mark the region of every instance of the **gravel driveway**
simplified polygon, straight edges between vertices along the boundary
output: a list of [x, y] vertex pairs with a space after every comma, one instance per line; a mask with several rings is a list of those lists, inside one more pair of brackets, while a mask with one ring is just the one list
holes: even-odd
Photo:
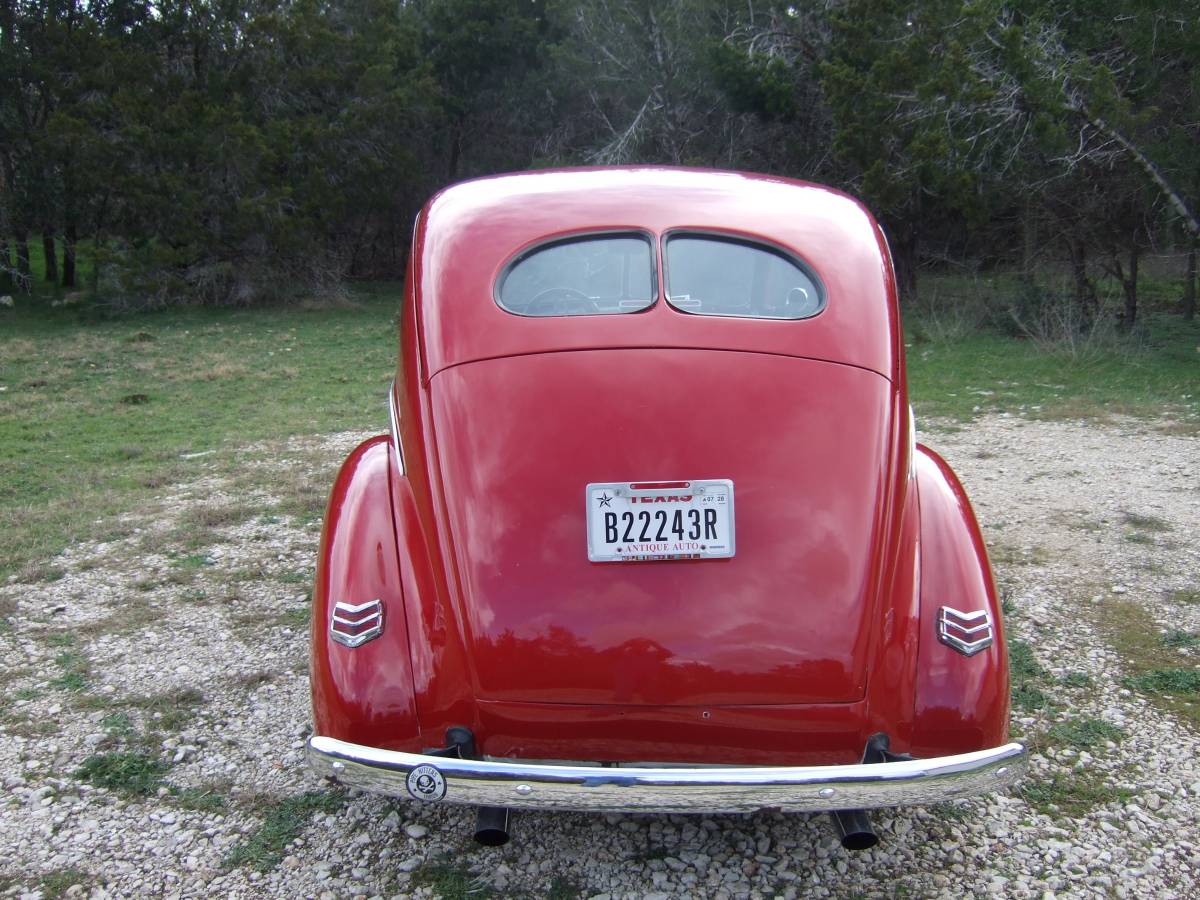
[[[229, 472], [263, 464], [264, 447], [230, 453], [231, 461], [188, 460], [191, 480], [167, 487], [153, 508], [132, 511], [116, 528], [97, 522], [97, 534], [117, 530], [110, 542], [74, 546], [40, 579], [11, 582], [0, 589], [0, 896], [461, 897], [464, 893], [532, 896], [1196, 896], [1200, 868], [1200, 740], [1163, 702], [1124, 686], [1130, 667], [1100, 623], [1131, 609], [1162, 641], [1163, 667], [1195, 671], [1200, 650], [1200, 484], [1195, 440], [1126, 420], [1112, 425], [1049, 423], [995, 415], [959, 429], [944, 425], [923, 436], [962, 476], [988, 537], [1013, 636], [1030, 647], [1022, 659], [1014, 732], [1037, 747], [1026, 790], [1008, 795], [874, 816], [883, 843], [873, 851], [852, 855], [839, 849], [826, 816], [759, 815], [717, 817], [522, 814], [515, 820], [513, 843], [497, 851], [478, 848], [471, 841], [472, 813], [327, 790], [301, 763], [307, 720], [305, 601], [319, 527], [283, 515], [245, 515], [270, 501], [231, 482]], [[325, 491], [333, 466], [359, 434], [267, 448], [271, 465], [296, 464], [301, 475]], [[196, 533], [222, 539], [196, 547]], [[327, 463], [303, 476], [315, 455]]]

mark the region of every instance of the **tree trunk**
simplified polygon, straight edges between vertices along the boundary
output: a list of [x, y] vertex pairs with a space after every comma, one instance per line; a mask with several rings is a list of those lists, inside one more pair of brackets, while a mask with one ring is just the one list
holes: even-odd
[[907, 228], [902, 230], [897, 230], [895, 238], [890, 244], [896, 276], [899, 298], [903, 303], [912, 300], [915, 296], [917, 284], [917, 260], [918, 240], [913, 230]]
[[1140, 253], [1140, 247], [1136, 242], [1129, 248], [1129, 272], [1127, 277], [1121, 277], [1125, 298], [1123, 324], [1126, 329], [1132, 329], [1136, 320], [1138, 300], [1137, 290], [1138, 272]]
[[77, 238], [75, 222], [68, 220], [64, 233], [63, 263], [62, 284], [63, 288], [74, 288], [76, 284], [76, 244]]
[[1037, 223], [1033, 200], [1027, 198], [1022, 219], [1022, 235], [1023, 239], [1022, 256], [1022, 275], [1027, 281], [1032, 281], [1034, 270], [1034, 262], [1037, 252]]
[[12, 260], [8, 238], [0, 237], [0, 291], [6, 291], [11, 290], [13, 286], [12, 273]]
[[52, 234], [46, 234], [44, 233], [42, 237], [44, 256], [44, 280], [49, 283], [53, 284], [57, 284], [58, 280], [58, 272], [56, 242]]
[[12, 238], [16, 249], [17, 265], [17, 288], [25, 292], [29, 292], [31, 288], [31, 274], [30, 257], [27, 236], [24, 232], [16, 232]]
[[92, 294], [98, 293], [98, 282], [100, 270], [100, 259], [103, 246], [103, 238], [98, 232], [93, 239], [93, 264], [89, 280], [89, 287]]
[[1085, 327], [1092, 322], [1098, 302], [1094, 284], [1087, 273], [1087, 251], [1083, 241], [1078, 239], [1070, 239], [1068, 243], [1070, 255], [1076, 305], [1079, 316], [1080, 327]]
[[1193, 238], [1191, 242], [1187, 258], [1187, 268], [1183, 296], [1183, 316], [1185, 320], [1190, 321], [1195, 318], [1196, 298], [1197, 266], [1197, 239]]

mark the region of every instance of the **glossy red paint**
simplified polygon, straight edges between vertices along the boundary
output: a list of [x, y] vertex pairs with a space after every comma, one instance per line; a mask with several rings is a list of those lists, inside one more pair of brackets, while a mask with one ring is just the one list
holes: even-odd
[[[834, 191], [780, 179], [685, 170], [616, 169], [507, 176], [459, 185], [432, 199], [418, 219], [402, 311], [400, 364], [395, 389], [400, 454], [378, 439], [355, 451], [336, 484], [323, 541], [314, 608], [313, 690], [318, 733], [400, 751], [440, 746], [447, 726], [467, 725], [486, 754], [524, 758], [808, 765], [857, 761], [870, 733], [888, 732], [894, 750], [933, 755], [997, 745], [1007, 728], [1007, 673], [1000, 649], [967, 659], [936, 642], [936, 610], [948, 596], [994, 598], [982, 543], [956, 481], [922, 453], [913, 460], [894, 278], [880, 230], [860, 204]], [[682, 227], [760, 236], [807, 259], [828, 290], [829, 307], [812, 319], [790, 322], [690, 316], [660, 302], [640, 314], [525, 319], [502, 311], [492, 300], [494, 280], [516, 253], [549, 237], [592, 230], [635, 229], [656, 237]], [[730, 477], [735, 485], [738, 549], [733, 559], [616, 564], [587, 562], [583, 486], [601, 481], [670, 481]], [[327, 641], [329, 598], [359, 602], [384, 595], [388, 622], [383, 636], [352, 651]]]
[[[408, 652], [408, 638], [390, 495], [395, 468], [389, 457], [389, 440], [384, 436], [365, 441], [347, 458], [334, 484], [325, 519], [313, 593], [312, 616], [311, 674], [316, 732], [345, 735], [347, 740], [374, 740], [382, 733], [413, 738], [418, 733], [413, 675]], [[338, 644], [330, 638], [330, 623], [334, 605], [339, 602], [356, 605], [378, 598], [383, 602], [384, 629], [381, 636], [353, 649]]]
[[[609, 349], [476, 362], [441, 371], [432, 380], [433, 419], [438, 434], [456, 438], [438, 445], [439, 464], [460, 581], [450, 602], [462, 610], [475, 695], [482, 699], [599, 704], [694, 705], [852, 702], [863, 698], [870, 622], [878, 610], [872, 549], [881, 543], [891, 385], [884, 377], [855, 367], [762, 354], [691, 350]], [[738, 551], [733, 559], [616, 564], [587, 561], [583, 485], [593, 482], [670, 480], [683, 476], [734, 481]], [[543, 410], [574, 410], [568, 429]]]
[[[921, 514], [921, 627], [917, 669], [916, 702], [913, 747], [918, 756], [958, 752], [1004, 744], [1008, 737], [1010, 685], [1002, 618], [982, 536], [966, 494], [951, 468], [935, 452], [919, 445], [916, 466]], [[968, 659], [936, 639], [936, 616], [942, 604], [965, 610], [989, 610], [996, 640], [991, 647]]]
[[[619, 168], [541, 172], [484, 179], [448, 188], [429, 202], [418, 224], [415, 243], [416, 277], [423, 355], [427, 380], [446, 368], [477, 360], [533, 353], [606, 347], [705, 348], [810, 357], [848, 363], [895, 379], [899, 357], [885, 243], [869, 213], [854, 199], [829, 189], [780, 178], [695, 170]], [[647, 232], [657, 238], [682, 228], [761, 238], [786, 247], [808, 262], [836, 301], [811, 320], [784, 322], [681, 314], [663, 302], [635, 315], [528, 318], [510, 315], [491, 300], [497, 276], [516, 254], [548, 239], [585, 232], [627, 230]]]

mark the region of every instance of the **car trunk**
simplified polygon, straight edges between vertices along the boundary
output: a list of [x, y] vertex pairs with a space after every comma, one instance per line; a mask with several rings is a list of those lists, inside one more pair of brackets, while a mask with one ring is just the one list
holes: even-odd
[[[705, 350], [607, 349], [509, 357], [460, 365], [437, 373], [431, 386], [438, 466], [449, 530], [452, 602], [470, 652], [477, 699], [617, 705], [731, 705], [845, 703], [863, 698], [867, 653], [875, 623], [890, 384], [875, 372], [836, 363], [763, 354]], [[736, 554], [732, 559], [588, 562], [584, 485], [603, 482], [680, 482], [694, 479], [731, 479], [734, 485]]]

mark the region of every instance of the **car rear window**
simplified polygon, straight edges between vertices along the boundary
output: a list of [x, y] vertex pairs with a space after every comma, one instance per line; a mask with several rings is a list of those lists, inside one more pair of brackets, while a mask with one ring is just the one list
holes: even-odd
[[677, 309], [691, 314], [773, 319], [801, 319], [814, 315], [824, 307], [824, 294], [815, 278], [800, 261], [776, 247], [743, 239], [709, 234], [677, 234], [667, 238], [665, 254], [668, 302]]
[[652, 245], [648, 237], [639, 233], [625, 234], [608, 233], [573, 238], [540, 245], [523, 254], [510, 264], [500, 281], [496, 299], [503, 309], [524, 316], [561, 316], [629, 313], [645, 309], [655, 302], [656, 286]]

